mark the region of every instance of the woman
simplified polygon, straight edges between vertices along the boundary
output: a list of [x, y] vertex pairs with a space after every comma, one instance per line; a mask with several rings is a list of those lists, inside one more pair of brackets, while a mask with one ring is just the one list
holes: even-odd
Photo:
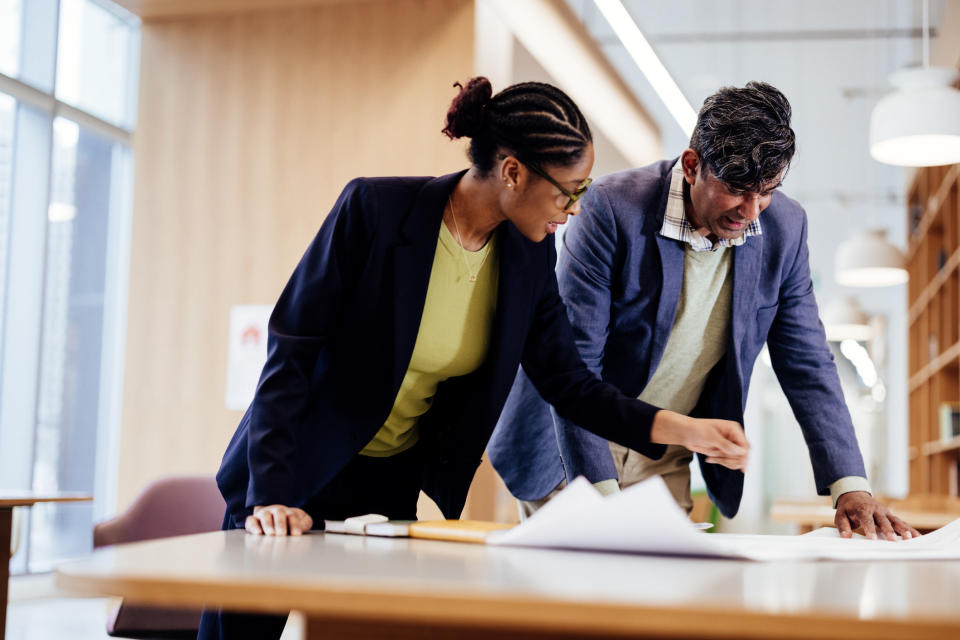
[[[320, 521], [376, 512], [394, 519], [415, 519], [419, 490], [427, 491], [448, 518], [459, 517], [473, 476], [521, 363], [543, 397], [577, 425], [657, 459], [668, 444], [681, 444], [731, 468], [743, 468], [747, 447], [739, 424], [717, 420], [694, 420], [626, 397], [590, 374], [578, 355], [554, 273], [556, 254], [551, 234], [579, 209], [578, 200], [587, 188], [594, 155], [590, 130], [576, 105], [560, 89], [541, 83], [518, 83], [493, 96], [489, 80], [474, 77], [452, 102], [443, 132], [451, 138], [470, 137], [470, 169], [438, 178], [358, 178], [347, 185], [282, 293], [270, 319], [268, 358], [254, 399], [228, 447], [217, 479], [228, 506], [224, 529], [244, 527], [252, 534], [298, 535]], [[283, 627], [284, 617], [205, 614], [200, 637], [278, 637]]]

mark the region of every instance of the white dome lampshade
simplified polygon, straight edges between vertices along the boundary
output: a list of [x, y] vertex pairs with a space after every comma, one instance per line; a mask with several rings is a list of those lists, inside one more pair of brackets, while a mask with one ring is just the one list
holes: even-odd
[[958, 79], [958, 70], [935, 67], [920, 67], [900, 70], [890, 75], [890, 80], [897, 90], [883, 98], [873, 109], [870, 126], [870, 153], [877, 161], [898, 166], [934, 166], [960, 163], [960, 91], [952, 86]]
[[827, 341], [842, 341], [848, 339], [859, 341], [867, 341], [873, 337], [873, 332], [868, 315], [861, 309], [855, 298], [846, 297], [842, 299], [834, 300], [825, 307], [821, 315], [825, 328]]
[[905, 268], [905, 259], [902, 252], [886, 240], [886, 230], [864, 230], [851, 239], [841, 243], [837, 249], [835, 258], [836, 268], [836, 280], [839, 285], [857, 287], [875, 287], [902, 284], [908, 281], [908, 274]]

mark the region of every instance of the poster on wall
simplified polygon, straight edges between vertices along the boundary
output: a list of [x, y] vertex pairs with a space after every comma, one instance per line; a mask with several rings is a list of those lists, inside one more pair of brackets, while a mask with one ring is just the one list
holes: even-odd
[[266, 360], [267, 350], [267, 330], [269, 317], [272, 310], [272, 305], [234, 305], [230, 311], [229, 340], [227, 378], [225, 400], [226, 408], [230, 410], [246, 410], [253, 398], [260, 375]]

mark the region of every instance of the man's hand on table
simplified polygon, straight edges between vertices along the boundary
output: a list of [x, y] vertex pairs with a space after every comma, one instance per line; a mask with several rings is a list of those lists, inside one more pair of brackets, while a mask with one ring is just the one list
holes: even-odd
[[896, 534], [905, 540], [921, 536], [919, 532], [896, 516], [886, 507], [875, 500], [871, 494], [864, 491], [852, 491], [841, 495], [838, 500], [835, 518], [835, 523], [842, 537], [849, 538], [853, 536], [853, 529], [861, 527], [865, 536], [872, 539], [877, 539], [880, 535], [891, 541], [896, 540]]
[[280, 536], [291, 535], [300, 535], [313, 527], [313, 521], [311, 516], [301, 509], [288, 507], [284, 505], [275, 504], [266, 506], [255, 506], [252, 514], [245, 519], [245, 530], [249, 533], [256, 535]]

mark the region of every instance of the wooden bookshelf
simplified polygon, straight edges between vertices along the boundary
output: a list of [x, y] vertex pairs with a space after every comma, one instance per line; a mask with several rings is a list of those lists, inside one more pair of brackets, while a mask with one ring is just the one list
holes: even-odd
[[950, 439], [934, 441], [924, 445], [923, 450], [924, 455], [931, 455], [948, 452], [955, 452], [960, 450], [960, 437], [954, 437]]
[[917, 169], [907, 191], [907, 225], [909, 236], [907, 256], [909, 274], [908, 303], [909, 478], [911, 496], [957, 496], [960, 461], [960, 438], [945, 439], [941, 437], [941, 407], [946, 403], [960, 403], [960, 165]]

